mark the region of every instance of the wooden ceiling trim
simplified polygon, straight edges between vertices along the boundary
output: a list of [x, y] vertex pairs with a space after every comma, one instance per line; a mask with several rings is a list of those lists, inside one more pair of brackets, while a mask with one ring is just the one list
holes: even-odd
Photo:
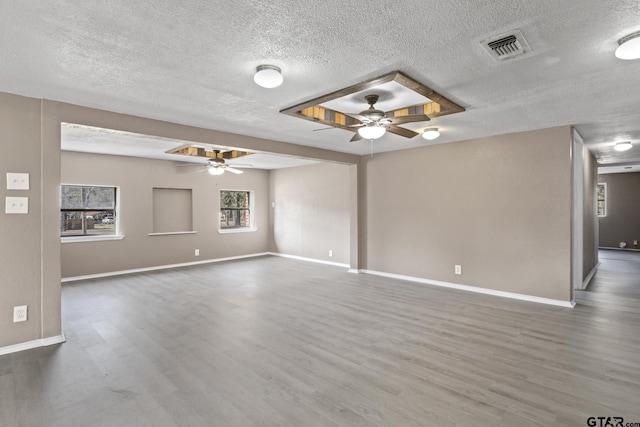
[[[281, 110], [281, 113], [322, 124], [356, 132], [357, 129], [345, 127], [360, 122], [341, 112], [322, 107], [320, 104], [358, 92], [374, 88], [385, 83], [393, 81], [429, 99], [430, 103], [407, 106], [388, 112], [388, 116], [399, 117], [416, 114], [424, 114], [432, 118], [465, 111], [465, 108], [448, 99], [435, 91], [398, 71], [394, 71], [367, 81], [359, 83]], [[408, 134], [408, 132], [397, 131], [398, 134]]]

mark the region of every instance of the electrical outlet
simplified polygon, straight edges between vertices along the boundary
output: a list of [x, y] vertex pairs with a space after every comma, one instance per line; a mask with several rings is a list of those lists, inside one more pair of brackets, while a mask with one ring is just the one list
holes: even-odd
[[199, 256], [200, 254], [200, 253], [199, 249], [195, 249], [195, 256]]
[[461, 265], [455, 265], [455, 274], [457, 275], [461, 275], [462, 273], [461, 269]]
[[22, 322], [27, 321], [27, 306], [25, 305], [23, 306], [16, 306], [14, 307], [14, 311], [13, 322]]
[[329, 250], [329, 257], [332, 257], [333, 255], [333, 251], [331, 250]]

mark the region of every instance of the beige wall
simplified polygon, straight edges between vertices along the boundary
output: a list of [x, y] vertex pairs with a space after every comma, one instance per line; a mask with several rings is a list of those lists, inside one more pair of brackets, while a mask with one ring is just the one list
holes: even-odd
[[[42, 221], [41, 198], [43, 193], [41, 168], [42, 154], [40, 113], [42, 104], [38, 100], [4, 94], [0, 94], [0, 133], [1, 137], [0, 172], [0, 193], [1, 197], [0, 233], [0, 347], [43, 338], [41, 295], [43, 286], [50, 286], [50, 283], [43, 283], [42, 258]], [[5, 199], [7, 197], [29, 197], [29, 213], [25, 215], [8, 215], [4, 213]], [[6, 172], [30, 173], [30, 191], [7, 190], [6, 179]], [[18, 305], [28, 305], [28, 322], [13, 323], [13, 307]], [[60, 334], [60, 323], [59, 318], [51, 327], [55, 335]]]
[[[31, 190], [24, 192], [7, 191], [5, 183], [1, 187], [4, 197], [25, 194], [30, 198], [30, 214], [17, 216], [0, 215], [0, 274], [0, 347], [39, 339], [59, 336], [61, 332], [61, 275], [59, 221], [61, 172], [60, 147], [61, 121], [196, 142], [242, 147], [252, 150], [285, 154], [355, 165], [359, 160], [358, 156], [171, 123], [88, 108], [79, 106], [0, 93], [0, 137], [2, 141], [2, 154], [0, 158], [0, 179], [4, 180], [5, 172], [27, 172], [31, 174]], [[22, 323], [12, 323], [13, 305], [29, 305], [29, 321]], [[168, 258], [168, 254], [163, 248], [156, 260]], [[252, 245], [246, 242], [240, 245], [239, 253]], [[146, 254], [142, 261], [149, 264], [154, 263]], [[185, 243], [184, 248], [191, 247]]]
[[[568, 301], [571, 297], [570, 265], [571, 259], [571, 131], [570, 126], [420, 148], [375, 155], [372, 159], [366, 158], [366, 269]], [[454, 264], [462, 265], [462, 275], [454, 275]]]
[[[67, 122], [190, 141], [235, 146], [260, 151], [294, 155], [350, 165], [349, 193], [359, 190], [358, 198], [349, 198], [350, 220], [349, 235], [358, 243], [350, 245], [352, 265], [363, 268], [565, 300], [570, 296], [570, 128], [565, 127], [376, 155], [373, 159], [131, 116], [67, 104], [0, 93], [0, 134], [3, 150], [0, 159], [0, 179], [7, 172], [27, 172], [31, 174], [31, 189], [25, 193], [6, 190], [6, 184], [0, 187], [4, 196], [25, 194], [30, 197], [30, 214], [17, 216], [0, 215], [0, 265], [2, 276], [0, 283], [0, 347], [60, 335], [60, 286], [59, 187], [61, 182], [60, 123]], [[134, 265], [122, 257], [117, 261], [119, 266], [139, 267], [193, 260], [194, 236], [176, 236], [175, 249], [154, 245], [153, 253], [145, 252], [151, 238], [125, 229], [125, 246], [133, 240], [142, 247], [134, 251], [137, 259]], [[207, 244], [204, 231], [196, 236], [202, 259], [252, 252], [265, 244], [253, 240], [258, 234], [234, 241], [231, 235], [212, 237], [220, 240]], [[118, 252], [115, 240], [96, 247], [65, 244], [65, 258], [73, 251]], [[12, 307], [19, 304], [29, 305], [29, 322], [12, 323]], [[463, 276], [453, 276], [453, 264], [463, 264]], [[197, 228], [208, 221], [201, 217], [193, 219]], [[219, 243], [233, 246], [232, 250], [220, 252]], [[143, 219], [130, 227], [144, 227]], [[328, 250], [321, 241], [318, 251]], [[167, 179], [167, 187], [177, 182]]]
[[[71, 277], [131, 269], [205, 260], [266, 252], [268, 247], [268, 171], [247, 170], [241, 175], [225, 174], [218, 176], [196, 172], [198, 168], [177, 168], [174, 162], [157, 160], [68, 152], [62, 152], [62, 184], [112, 185], [120, 187], [119, 229], [125, 236], [124, 240], [73, 243], [63, 243], [62, 248], [62, 277]], [[153, 187], [191, 189], [194, 234], [149, 236], [153, 231], [153, 199], [152, 191]], [[219, 194], [220, 189], [255, 191], [254, 215], [257, 231], [225, 234], [218, 234]], [[194, 254], [195, 248], [201, 250], [198, 258]]]
[[[276, 204], [271, 209], [272, 235], [269, 249], [274, 252], [346, 264], [350, 262], [350, 170], [349, 166], [330, 163], [323, 163], [313, 165], [275, 170], [270, 172], [271, 203]], [[333, 256], [329, 257], [329, 250], [333, 250]]]
[[584, 148], [584, 174], [583, 205], [583, 281], [587, 277], [596, 266], [598, 262], [598, 221], [596, 205], [596, 187], [598, 175], [597, 172], [597, 162], [594, 155], [586, 148]]
[[603, 174], [598, 176], [598, 183], [607, 183], [607, 216], [599, 218], [599, 247], [619, 248], [619, 242], [627, 242], [627, 249], [640, 249], [640, 245], [634, 245], [634, 239], [640, 241], [640, 173]]

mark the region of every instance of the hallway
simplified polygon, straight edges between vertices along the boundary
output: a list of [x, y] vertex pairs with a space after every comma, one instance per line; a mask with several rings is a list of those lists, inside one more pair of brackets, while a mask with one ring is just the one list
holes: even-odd
[[576, 291], [576, 304], [604, 308], [610, 311], [621, 313], [635, 313], [636, 323], [640, 314], [640, 252], [622, 251], [607, 249], [599, 249], [599, 259], [601, 264], [586, 291]]

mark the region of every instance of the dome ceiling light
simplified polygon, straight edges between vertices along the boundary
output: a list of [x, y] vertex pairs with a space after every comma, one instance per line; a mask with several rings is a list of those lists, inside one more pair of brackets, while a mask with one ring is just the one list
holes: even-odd
[[631, 142], [627, 141], [628, 142], [624, 142], [616, 143], [613, 148], [614, 148], [614, 150], [621, 152], [626, 151], [632, 148], [632, 146]]
[[379, 139], [381, 137], [386, 133], [386, 129], [384, 126], [380, 126], [376, 123], [372, 122], [365, 125], [365, 126], [358, 128], [358, 134], [363, 138], [371, 140]]
[[423, 132], [422, 137], [427, 140], [433, 140], [437, 139], [440, 135], [438, 128], [428, 128]]
[[615, 56], [620, 59], [627, 60], [631, 60], [640, 58], [640, 31], [639, 31], [621, 38], [618, 42], [619, 45], [615, 52]]
[[279, 67], [271, 65], [261, 65], [256, 68], [256, 72], [254, 76], [254, 82], [260, 86], [266, 88], [274, 88], [280, 86], [283, 82], [283, 77], [281, 73], [281, 69]]

